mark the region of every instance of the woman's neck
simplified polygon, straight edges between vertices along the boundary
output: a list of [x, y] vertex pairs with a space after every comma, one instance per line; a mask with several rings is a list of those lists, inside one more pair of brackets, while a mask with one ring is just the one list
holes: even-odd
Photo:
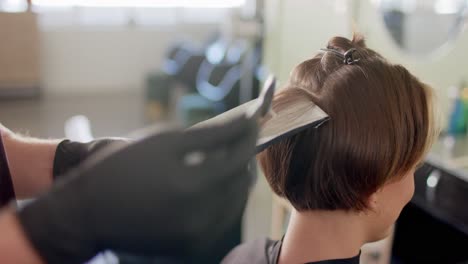
[[291, 216], [288, 228], [282, 244], [279, 260], [279, 264], [300, 263], [312, 262], [333, 259], [351, 258], [359, 254], [360, 249], [366, 241], [366, 234], [365, 225], [359, 213], [340, 211], [341, 210], [329, 211], [324, 211], [320, 210], [304, 212], [298, 212], [294, 210]]

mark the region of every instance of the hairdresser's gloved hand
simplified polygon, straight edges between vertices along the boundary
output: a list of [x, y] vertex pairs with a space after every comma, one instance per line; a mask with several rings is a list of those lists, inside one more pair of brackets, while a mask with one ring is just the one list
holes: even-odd
[[53, 174], [54, 180], [60, 179], [67, 175], [70, 170], [78, 166], [87, 159], [102, 150], [108, 147], [114, 148], [119, 146], [123, 147], [130, 144], [132, 142], [131, 139], [119, 138], [100, 138], [86, 143], [73, 141], [66, 139], [60, 142], [56, 148], [53, 167]]
[[183, 131], [166, 132], [148, 137], [112, 151], [108, 148], [101, 152], [65, 177], [54, 186], [51, 191], [18, 212], [18, 217], [26, 235], [43, 258], [48, 263], [81, 263], [104, 249], [120, 250], [138, 254], [165, 255], [199, 255], [209, 253], [209, 249], [223, 233], [242, 212], [245, 204], [252, 179], [245, 173], [247, 164], [254, 154], [257, 129], [256, 123], [243, 117], [220, 126]]

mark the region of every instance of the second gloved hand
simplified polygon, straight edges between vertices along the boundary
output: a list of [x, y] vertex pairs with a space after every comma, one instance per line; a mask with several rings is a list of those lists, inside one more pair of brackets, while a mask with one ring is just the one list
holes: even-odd
[[242, 117], [220, 126], [203, 128], [186, 131], [172, 131], [146, 137], [131, 144], [114, 150], [108, 149], [101, 152], [65, 177], [54, 186], [51, 191], [19, 211], [18, 217], [27, 236], [39, 253], [47, 263], [82, 263], [104, 249], [120, 250], [140, 254], [163, 255], [189, 255], [206, 254], [210, 247], [241, 214], [245, 204], [252, 179], [245, 171], [248, 162], [254, 154], [257, 127], [254, 121]]

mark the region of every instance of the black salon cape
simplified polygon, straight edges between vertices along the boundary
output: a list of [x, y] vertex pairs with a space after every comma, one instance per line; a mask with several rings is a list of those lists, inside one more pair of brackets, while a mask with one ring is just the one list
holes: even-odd
[[[277, 241], [268, 239], [259, 239], [241, 245], [232, 250], [223, 260], [221, 263], [224, 264], [244, 264], [248, 263], [251, 264], [277, 264], [282, 244], [281, 240]], [[306, 264], [359, 264], [360, 254], [356, 256], [351, 258], [343, 259], [327, 260], [315, 262], [309, 262]]]
[[[109, 138], [104, 138], [85, 143], [74, 142], [69, 140], [65, 140], [60, 143], [57, 148], [53, 168], [53, 175], [55, 180], [65, 176], [69, 170], [79, 165], [86, 159], [107, 146], [112, 145], [125, 145], [131, 142], [125, 139]], [[242, 215], [239, 215], [237, 222], [230, 231], [226, 233], [222, 240], [217, 243], [216, 247], [211, 250], [210, 255], [202, 263], [219, 263], [224, 256], [232, 249], [240, 243], [241, 229]], [[180, 256], [168, 258], [154, 257], [138, 257], [127, 254], [117, 253], [120, 263], [124, 263], [153, 264], [153, 263], [164, 264], [194, 263], [190, 257], [191, 256]]]

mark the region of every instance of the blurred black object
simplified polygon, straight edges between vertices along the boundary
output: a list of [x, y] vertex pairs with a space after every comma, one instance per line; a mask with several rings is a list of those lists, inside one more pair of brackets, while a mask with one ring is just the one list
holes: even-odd
[[[100, 255], [99, 263], [116, 263], [113, 259], [117, 258], [119, 264], [165, 264], [200, 263], [219, 263], [222, 259], [229, 251], [240, 243], [241, 239], [241, 227], [242, 217], [239, 217], [236, 221], [226, 232], [221, 240], [217, 241], [211, 251], [213, 253], [202, 260], [196, 260], [176, 257], [172, 256], [168, 257], [162, 256], [145, 256], [122, 252], [110, 252]], [[113, 146], [111, 147], [124, 146], [130, 142], [125, 139], [111, 139], [103, 138], [86, 143], [82, 143], [65, 140], [60, 143], [57, 148], [56, 158], [54, 162], [54, 179], [62, 178], [68, 172], [83, 162], [87, 157], [96, 153], [106, 147]], [[4, 169], [3, 165], [0, 169]], [[256, 177], [253, 173], [252, 177]], [[110, 258], [105, 258], [110, 256]]]
[[238, 39], [220, 47], [212, 47], [208, 50], [206, 59], [201, 64], [198, 71], [195, 85], [196, 89], [196, 93], [191, 93], [182, 97], [178, 103], [176, 110], [179, 118], [187, 125], [194, 124], [233, 108], [258, 96], [261, 77], [258, 73], [260, 67], [261, 55], [261, 42], [254, 43], [250, 43], [242, 39]]
[[3, 139], [1, 133], [0, 134], [0, 207], [7, 205], [10, 201], [15, 199], [14, 187], [13, 186], [12, 179], [10, 173], [7, 159], [6, 152], [4, 148]]
[[[220, 36], [219, 32], [215, 32], [209, 36], [206, 41], [199, 46], [195, 43], [189, 40], [181, 41], [175, 43], [169, 47], [163, 62], [162, 70], [164, 74], [171, 77], [173, 81], [177, 81], [189, 87], [195, 83], [197, 72], [201, 64], [206, 58], [206, 54], [210, 48], [217, 48], [222, 40]], [[223, 51], [222, 49], [220, 55], [223, 56]]]
[[[239, 105], [242, 101], [240, 93], [241, 85], [241, 79], [249, 72], [251, 73], [256, 71], [260, 62], [260, 58], [261, 48], [257, 45], [250, 53], [246, 43], [240, 41], [231, 45], [226, 52], [226, 58], [222, 61], [218, 63], [214, 63], [207, 59], [200, 66], [196, 82], [197, 91], [202, 96], [214, 102], [218, 102], [223, 101], [225, 105], [225, 109], [228, 110]], [[246, 101], [250, 99], [258, 96], [259, 88], [257, 77], [252, 79], [252, 93]], [[249, 65], [243, 65], [243, 61], [249, 61]]]
[[201, 259], [192, 259], [172, 257], [160, 257], [138, 256], [133, 255], [120, 252], [116, 253], [120, 264], [178, 264], [197, 263], [216, 264], [220, 263], [227, 253], [235, 247], [240, 244], [241, 240], [241, 223], [243, 219], [239, 218], [237, 223], [233, 225], [231, 230], [226, 233], [224, 239], [220, 241], [217, 241], [216, 245], [212, 249], [212, 255]]
[[214, 33], [203, 45], [197, 45], [190, 41], [174, 43], [167, 51], [161, 72], [151, 74], [147, 79], [147, 96], [150, 115], [155, 116], [167, 115], [171, 110], [171, 98], [175, 87], [183, 88], [186, 94], [177, 99], [176, 114], [184, 124], [190, 125], [206, 119], [230, 109], [257, 96], [259, 91], [259, 82], [263, 80], [260, 73], [261, 52], [261, 41], [239, 38], [231, 40], [222, 37]]
[[397, 223], [393, 248], [393, 263], [433, 263], [456, 264], [468, 261], [468, 178], [459, 171], [452, 171], [428, 161], [415, 173], [415, 194], [410, 204], [405, 207]]

